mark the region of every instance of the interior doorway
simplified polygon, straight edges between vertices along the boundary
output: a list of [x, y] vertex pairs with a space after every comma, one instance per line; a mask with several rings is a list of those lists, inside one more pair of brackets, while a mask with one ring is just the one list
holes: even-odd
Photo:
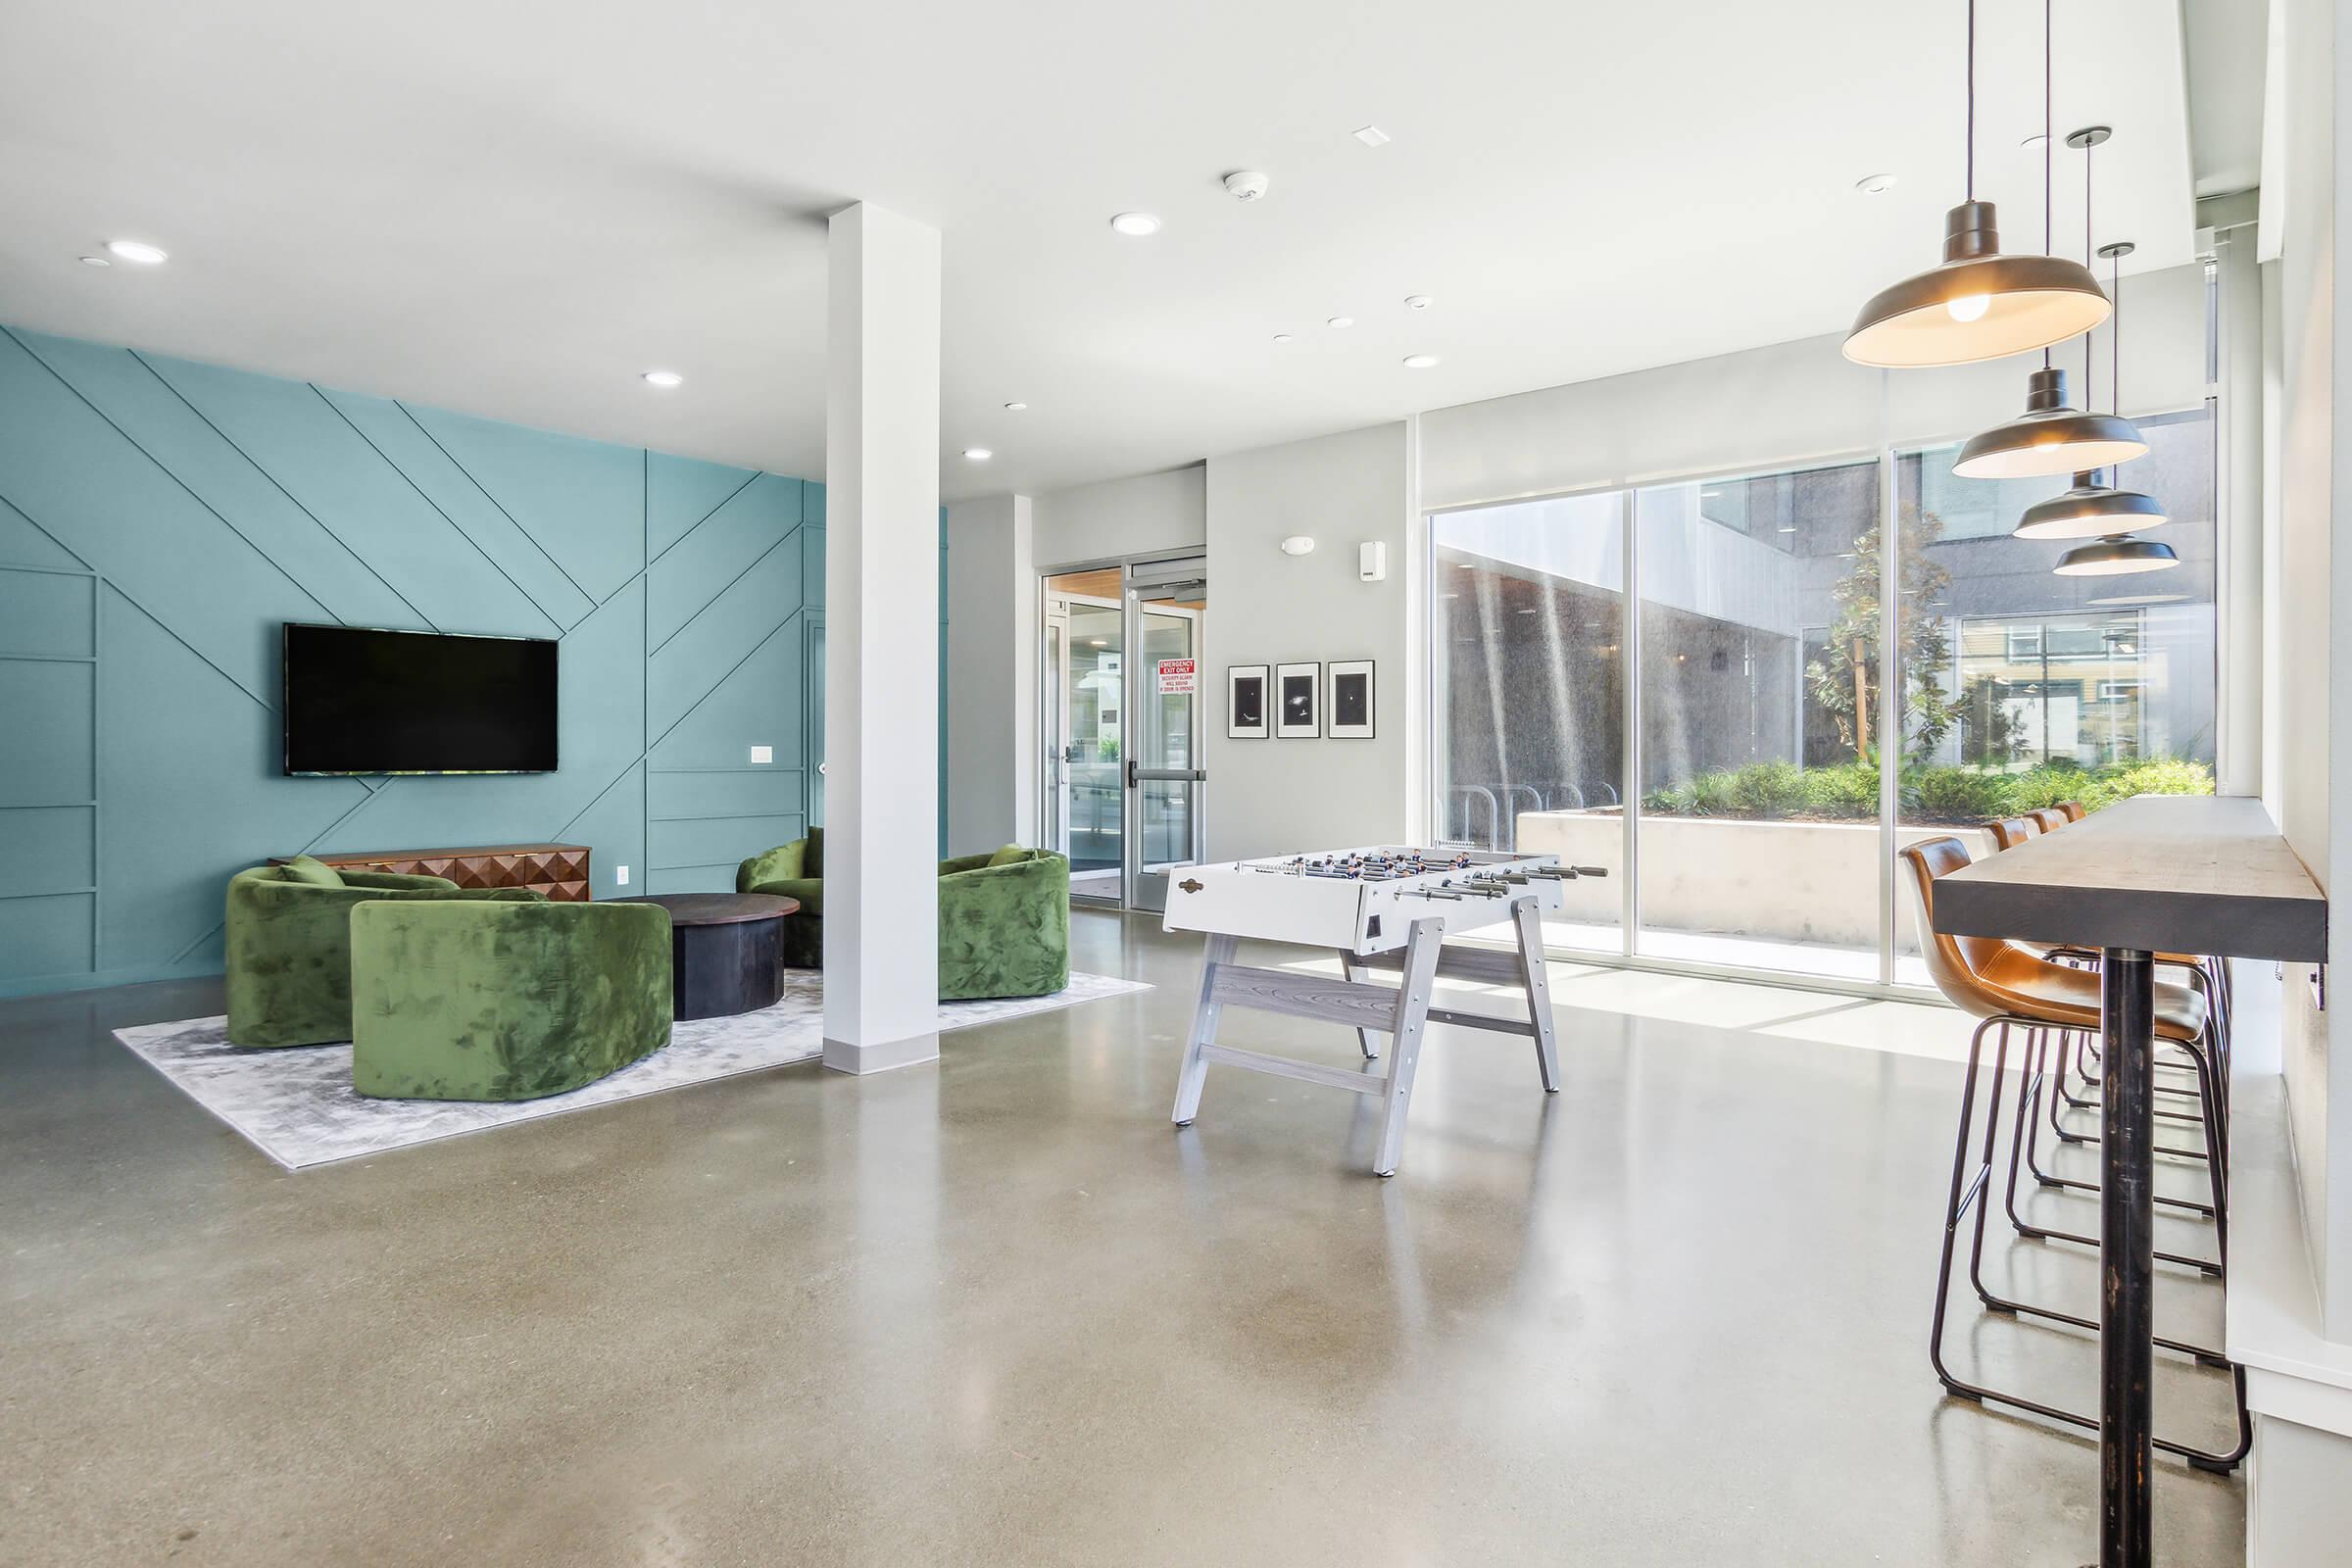
[[1168, 872], [1201, 858], [1204, 844], [1201, 680], [1205, 668], [1206, 575], [1203, 557], [1138, 559], [1049, 574], [1042, 583], [1040, 819], [1047, 845], [1070, 858], [1073, 900], [1153, 910], [1164, 907]]

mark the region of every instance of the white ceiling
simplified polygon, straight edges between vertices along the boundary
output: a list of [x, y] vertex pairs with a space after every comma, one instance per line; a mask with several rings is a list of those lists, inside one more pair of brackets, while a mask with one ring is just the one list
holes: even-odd
[[[1960, 0], [1270, 4], [1266, 1], [753, 4], [751, 0], [415, 0], [368, 6], [302, 0], [7, 0], [0, 21], [0, 319], [797, 474], [822, 471], [824, 214], [863, 198], [934, 222], [945, 235], [943, 493], [1049, 489], [1526, 389], [1842, 328], [1869, 292], [1936, 259], [1942, 210], [1961, 198]], [[2191, 179], [2179, 0], [2058, 0], [2058, 127], [2106, 121], [2119, 132], [2099, 156], [2100, 236], [2135, 238], [2134, 271], [2191, 259]], [[1979, 193], [1999, 200], [2008, 249], [2039, 248], [2039, 161], [2019, 143], [2040, 124], [2038, 0], [1982, 0]], [[161, 270], [83, 268], [76, 257], [119, 235], [154, 239], [173, 254]], [[2080, 157], [2060, 150], [2059, 249], [2081, 252]], [[1272, 195], [1244, 208], [1219, 183], [1236, 167], [1270, 171]], [[1140, 207], [1167, 220], [1155, 239], [1115, 237], [1106, 219]], [[682, 370], [685, 387], [658, 395], [636, 378], [652, 366]], [[1853, 181], [1882, 170], [1901, 176], [1891, 193], [1865, 199]], [[1372, 122], [1395, 140], [1367, 150], [1348, 133]], [[1441, 354], [1439, 369], [1403, 370], [1411, 352]], [[972, 444], [997, 450], [985, 467], [954, 455]]]

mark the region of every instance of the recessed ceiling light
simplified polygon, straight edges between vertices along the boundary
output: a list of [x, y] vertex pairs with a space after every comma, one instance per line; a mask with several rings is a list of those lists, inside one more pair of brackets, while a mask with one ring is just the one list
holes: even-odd
[[673, 389], [682, 384], [683, 376], [678, 372], [662, 369], [655, 369], [643, 372], [642, 379], [650, 385], [662, 389]]
[[1417, 294], [1406, 297], [1403, 302], [1406, 308], [1416, 311], [1428, 310], [1434, 303], [1433, 297]]
[[2025, 138], [2020, 144], [2022, 148], [2031, 151], [2040, 151], [2047, 138], [2043, 133], [2036, 132]]
[[1858, 181], [1855, 188], [1861, 193], [1867, 195], [1881, 194], [1897, 184], [1897, 176], [1890, 172], [1881, 172], [1867, 175]]
[[1794, 534], [1797, 530], [1794, 525], [1782, 525], [1779, 530], [1783, 534]]
[[1404, 358], [1401, 363], [1405, 368], [1417, 369], [1434, 368], [1441, 363], [1437, 356], [1426, 354], [1413, 354]]
[[1337, 329], [1350, 327], [1353, 323], [1352, 318], [1345, 316], [1336, 316], [1327, 319], [1327, 326]]
[[159, 265], [169, 260], [167, 251], [150, 243], [126, 239], [116, 239], [108, 241], [106, 248], [115, 258], [139, 265]]
[[95, 268], [110, 268], [112, 263], [107, 257], [95, 255], [82, 255], [79, 260], [83, 265]]
[[1021, 412], [1026, 410], [1029, 406], [1024, 402], [1015, 401], [1005, 403], [1003, 408], [1009, 412]]
[[1392, 139], [1376, 125], [1368, 124], [1352, 132], [1353, 137], [1367, 147], [1376, 147], [1386, 144]]
[[1161, 220], [1154, 215], [1139, 212], [1126, 212], [1115, 215], [1110, 221], [1110, 226], [1120, 234], [1133, 237], [1143, 237], [1155, 234], [1161, 228]]
[[963, 457], [969, 461], [976, 462], [987, 462], [993, 457], [993, 450], [980, 447], [975, 447], [963, 450]]
[[1274, 334], [1272, 341], [1278, 344], [1287, 344], [1293, 342], [1294, 338], [1292, 334], [1285, 332]]

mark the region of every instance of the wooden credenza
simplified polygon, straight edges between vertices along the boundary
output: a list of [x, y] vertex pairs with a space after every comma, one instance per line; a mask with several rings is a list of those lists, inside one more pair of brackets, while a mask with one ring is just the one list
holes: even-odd
[[[587, 846], [542, 843], [455, 848], [318, 854], [314, 858], [331, 867], [443, 877], [465, 889], [517, 887], [531, 889], [554, 901], [588, 902], [591, 898], [591, 850]], [[287, 858], [273, 858], [271, 864], [282, 864]]]

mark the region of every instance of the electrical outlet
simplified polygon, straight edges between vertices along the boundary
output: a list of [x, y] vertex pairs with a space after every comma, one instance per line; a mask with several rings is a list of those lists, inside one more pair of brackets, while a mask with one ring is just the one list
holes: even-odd
[[755, 746], [750, 749], [750, 760], [753, 764], [771, 764], [773, 760], [773, 746]]
[[626, 864], [620, 864], [615, 866], [615, 885], [623, 887], [629, 885], [630, 869]]

